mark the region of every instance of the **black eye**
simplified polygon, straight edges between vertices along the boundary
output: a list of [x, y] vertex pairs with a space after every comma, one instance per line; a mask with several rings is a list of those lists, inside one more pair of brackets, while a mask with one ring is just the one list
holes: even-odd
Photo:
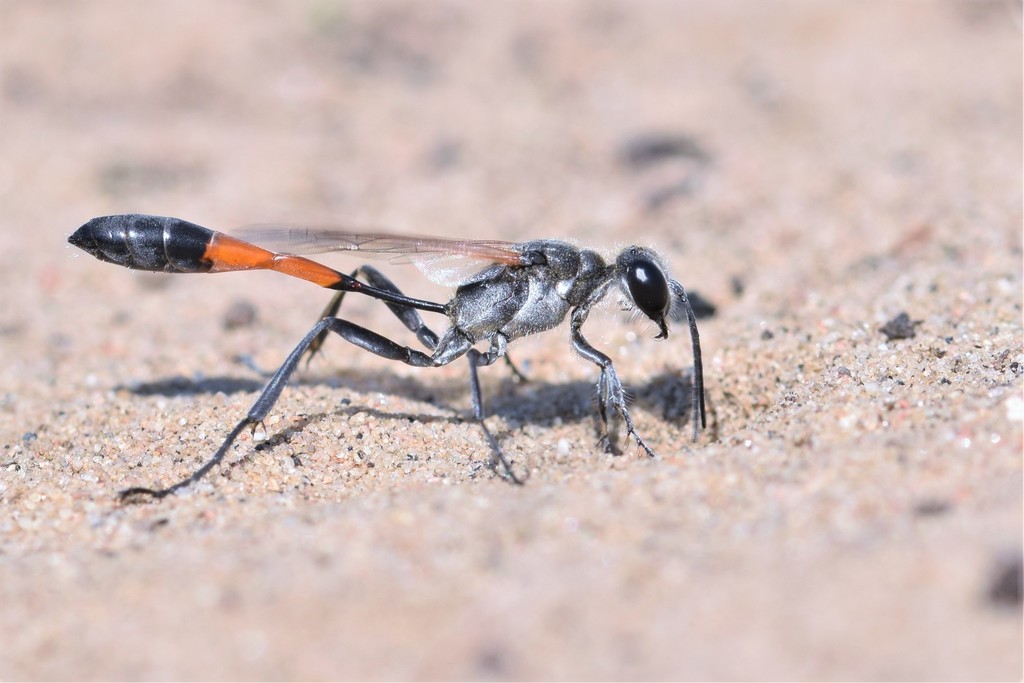
[[625, 273], [625, 277], [629, 292], [636, 305], [651, 319], [657, 321], [663, 318], [669, 307], [669, 289], [667, 281], [660, 268], [650, 260], [640, 258], [627, 265]]

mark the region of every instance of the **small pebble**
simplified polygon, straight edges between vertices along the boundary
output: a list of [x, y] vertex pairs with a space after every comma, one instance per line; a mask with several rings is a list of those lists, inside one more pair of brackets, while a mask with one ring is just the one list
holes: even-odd
[[222, 324], [225, 329], [230, 330], [252, 326], [257, 321], [257, 311], [254, 305], [246, 300], [237, 300], [232, 303], [224, 314], [222, 320]]
[[1005, 558], [997, 562], [993, 572], [993, 576], [988, 591], [988, 598], [993, 604], [1003, 606], [1019, 606], [1022, 602], [1022, 582], [1024, 571], [1022, 564], [1022, 559], [1020, 555], [1010, 558]]
[[906, 312], [902, 312], [883, 325], [880, 330], [890, 341], [895, 340], [914, 338], [916, 335], [915, 327], [923, 321], [912, 321]]

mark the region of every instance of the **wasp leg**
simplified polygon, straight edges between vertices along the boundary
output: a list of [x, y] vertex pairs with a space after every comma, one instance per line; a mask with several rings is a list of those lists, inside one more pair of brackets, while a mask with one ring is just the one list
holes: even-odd
[[613, 443], [608, 430], [608, 407], [612, 408], [622, 419], [626, 427], [627, 434], [633, 438], [639, 447], [651, 457], [655, 455], [653, 451], [643, 440], [636, 431], [626, 405], [625, 392], [614, 368], [612, 360], [608, 356], [594, 348], [582, 335], [581, 329], [589, 311], [589, 306], [581, 306], [573, 310], [570, 326], [572, 346], [577, 353], [599, 366], [601, 371], [598, 387], [599, 414], [604, 424], [604, 433], [601, 440], [609, 449]]
[[602, 366], [598, 387], [597, 401], [598, 405], [598, 415], [597, 426], [599, 437], [599, 441], [608, 452], [619, 454], [617, 425], [615, 421], [616, 413], [608, 410], [609, 404], [613, 402], [611, 383], [608, 379], [609, 374]]
[[118, 497], [123, 501], [143, 496], [160, 499], [201, 479], [224, 458], [230, 446], [245, 427], [260, 424], [276, 403], [288, 380], [295, 371], [301, 358], [318, 337], [325, 332], [334, 332], [356, 346], [382, 357], [418, 367], [435, 367], [451, 360], [437, 361], [422, 352], [403, 346], [372, 331], [340, 318], [329, 317], [318, 321], [291, 353], [271, 378], [246, 415], [231, 431], [215, 454], [189, 477], [167, 488], [155, 489], [137, 487], [122, 491]]
[[[319, 315], [318, 319], [322, 319], [336, 316], [346, 292], [343, 290], [334, 294], [328, 304]], [[306, 353], [306, 368], [320, 351], [323, 344], [326, 339], [328, 332], [324, 329], [313, 341], [310, 345]], [[358, 269], [351, 274], [353, 278], [357, 277]]]
[[[439, 337], [427, 327], [416, 308], [393, 303], [387, 303], [390, 310], [408, 329], [414, 333], [424, 346], [432, 351], [438, 346]], [[369, 284], [379, 289], [402, 296], [401, 290], [388, 278], [373, 266], [364, 265], [351, 272], [351, 278], [361, 277]], [[346, 292], [340, 290], [332, 298], [321, 314], [320, 318], [332, 317], [336, 316]], [[325, 329], [310, 346], [306, 359], [307, 365], [320, 350], [329, 333]], [[528, 382], [527, 376], [519, 370], [507, 354], [503, 357], [517, 382]]]
[[[427, 327], [419, 313], [415, 308], [395, 303], [385, 302], [392, 312], [430, 350], [436, 348], [438, 341], [437, 335]], [[356, 278], [361, 275], [368, 284], [379, 289], [396, 294], [402, 294], [398, 287], [379, 271], [371, 266], [363, 265], [352, 272], [351, 277]], [[336, 317], [346, 291], [339, 291], [332, 298], [321, 314], [320, 318]], [[310, 346], [307, 358], [307, 365], [320, 350], [329, 333], [326, 329], [314, 341]]]
[[[465, 349], [469, 356], [471, 392], [474, 418], [483, 430], [493, 453], [492, 463], [500, 465], [503, 471], [502, 477], [514, 483], [521, 484], [521, 479], [515, 475], [496, 439], [485, 424], [477, 367], [493, 364], [499, 358], [505, 359], [517, 377], [525, 381], [525, 376], [513, 365], [506, 354], [507, 342], [503, 336], [496, 335], [488, 352], [483, 354], [471, 349], [467, 341], [456, 335], [447, 336], [442, 349], [434, 357], [443, 359], [441, 365], [462, 354], [452, 355], [453, 349]], [[418, 310], [401, 304], [387, 303], [390, 310], [407, 328], [414, 333], [423, 345], [432, 351], [436, 351], [441, 342], [436, 334], [426, 326]], [[403, 294], [398, 287], [376, 268], [364, 265], [352, 272], [352, 278], [362, 277], [371, 286], [399, 295]], [[324, 311], [325, 316], [334, 316], [339, 308], [345, 292], [339, 292]], [[327, 335], [328, 330], [323, 330], [311, 346], [309, 359], [319, 349]]]
[[[482, 354], [474, 349], [468, 347], [467, 342], [454, 335], [446, 337], [444, 347], [435, 354], [435, 358], [452, 358], [451, 351], [457, 348], [466, 348], [469, 360], [471, 393], [474, 418], [484, 432], [493, 454], [492, 463], [501, 466], [503, 478], [517, 484], [523, 484], [522, 480], [516, 476], [496, 439], [485, 424], [483, 404], [477, 368], [493, 364], [499, 358], [504, 358], [519, 378], [526, 379], [511, 362], [506, 354], [507, 342], [504, 336], [497, 334], [492, 340], [491, 346], [486, 354]], [[436, 334], [427, 327], [416, 309], [398, 304], [387, 303], [388, 307], [421, 342], [432, 351], [436, 351], [441, 342]], [[365, 265], [353, 272], [352, 277], [362, 276], [372, 286], [397, 294], [402, 294], [397, 286], [382, 273], [371, 266]], [[340, 293], [334, 298], [340, 306]]]
[[512, 374], [515, 382], [520, 383], [525, 383], [529, 381], [529, 377], [521, 371], [512, 360], [510, 356], [506, 354], [502, 357]]
[[475, 349], [470, 349], [467, 353], [470, 370], [470, 384], [474, 418], [482, 429], [492, 449], [492, 470], [499, 464], [503, 471], [500, 476], [510, 482], [519, 485], [524, 483], [522, 479], [516, 475], [511, 466], [510, 462], [505, 456], [498, 442], [486, 425], [482, 395], [477, 368], [493, 364], [498, 358], [504, 356], [507, 342], [502, 334], [496, 334], [487, 353], [483, 354]]

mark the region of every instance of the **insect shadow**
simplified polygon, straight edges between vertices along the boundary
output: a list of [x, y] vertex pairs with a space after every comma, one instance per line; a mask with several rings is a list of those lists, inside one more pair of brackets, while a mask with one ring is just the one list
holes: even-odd
[[[298, 425], [292, 424], [287, 428], [294, 431], [313, 421], [364, 412], [380, 419], [396, 419], [422, 423], [441, 421], [459, 423], [472, 420], [462, 405], [468, 397], [464, 381], [435, 378], [428, 383], [415, 378], [386, 372], [364, 371], [350, 368], [337, 373], [296, 378], [290, 383], [293, 387], [310, 386], [342, 387], [360, 394], [380, 394], [405, 398], [432, 404], [451, 411], [448, 416], [426, 413], [419, 414], [384, 410], [378, 405], [360, 405], [343, 400], [342, 405], [332, 411], [307, 416]], [[579, 380], [553, 383], [531, 379], [526, 382], [517, 382], [510, 378], [502, 378], [491, 390], [487, 404], [488, 413], [510, 424], [528, 424], [545, 427], [593, 418], [595, 381]], [[640, 384], [626, 386], [632, 404], [657, 414], [680, 427], [689, 421], [692, 378], [677, 371], [665, 371]], [[170, 398], [221, 393], [256, 393], [264, 387], [264, 380], [223, 376], [192, 378], [178, 375], [149, 382], [132, 383], [115, 387], [141, 397], [160, 396]]]

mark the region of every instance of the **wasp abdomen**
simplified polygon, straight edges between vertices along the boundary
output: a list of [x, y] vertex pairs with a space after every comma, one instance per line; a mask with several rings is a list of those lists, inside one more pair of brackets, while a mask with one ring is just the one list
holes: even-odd
[[205, 272], [211, 269], [212, 263], [206, 256], [206, 252], [215, 234], [213, 230], [176, 218], [136, 214], [126, 214], [94, 218], [82, 226], [67, 239], [69, 243], [86, 251], [100, 260], [139, 270], [174, 272]]

